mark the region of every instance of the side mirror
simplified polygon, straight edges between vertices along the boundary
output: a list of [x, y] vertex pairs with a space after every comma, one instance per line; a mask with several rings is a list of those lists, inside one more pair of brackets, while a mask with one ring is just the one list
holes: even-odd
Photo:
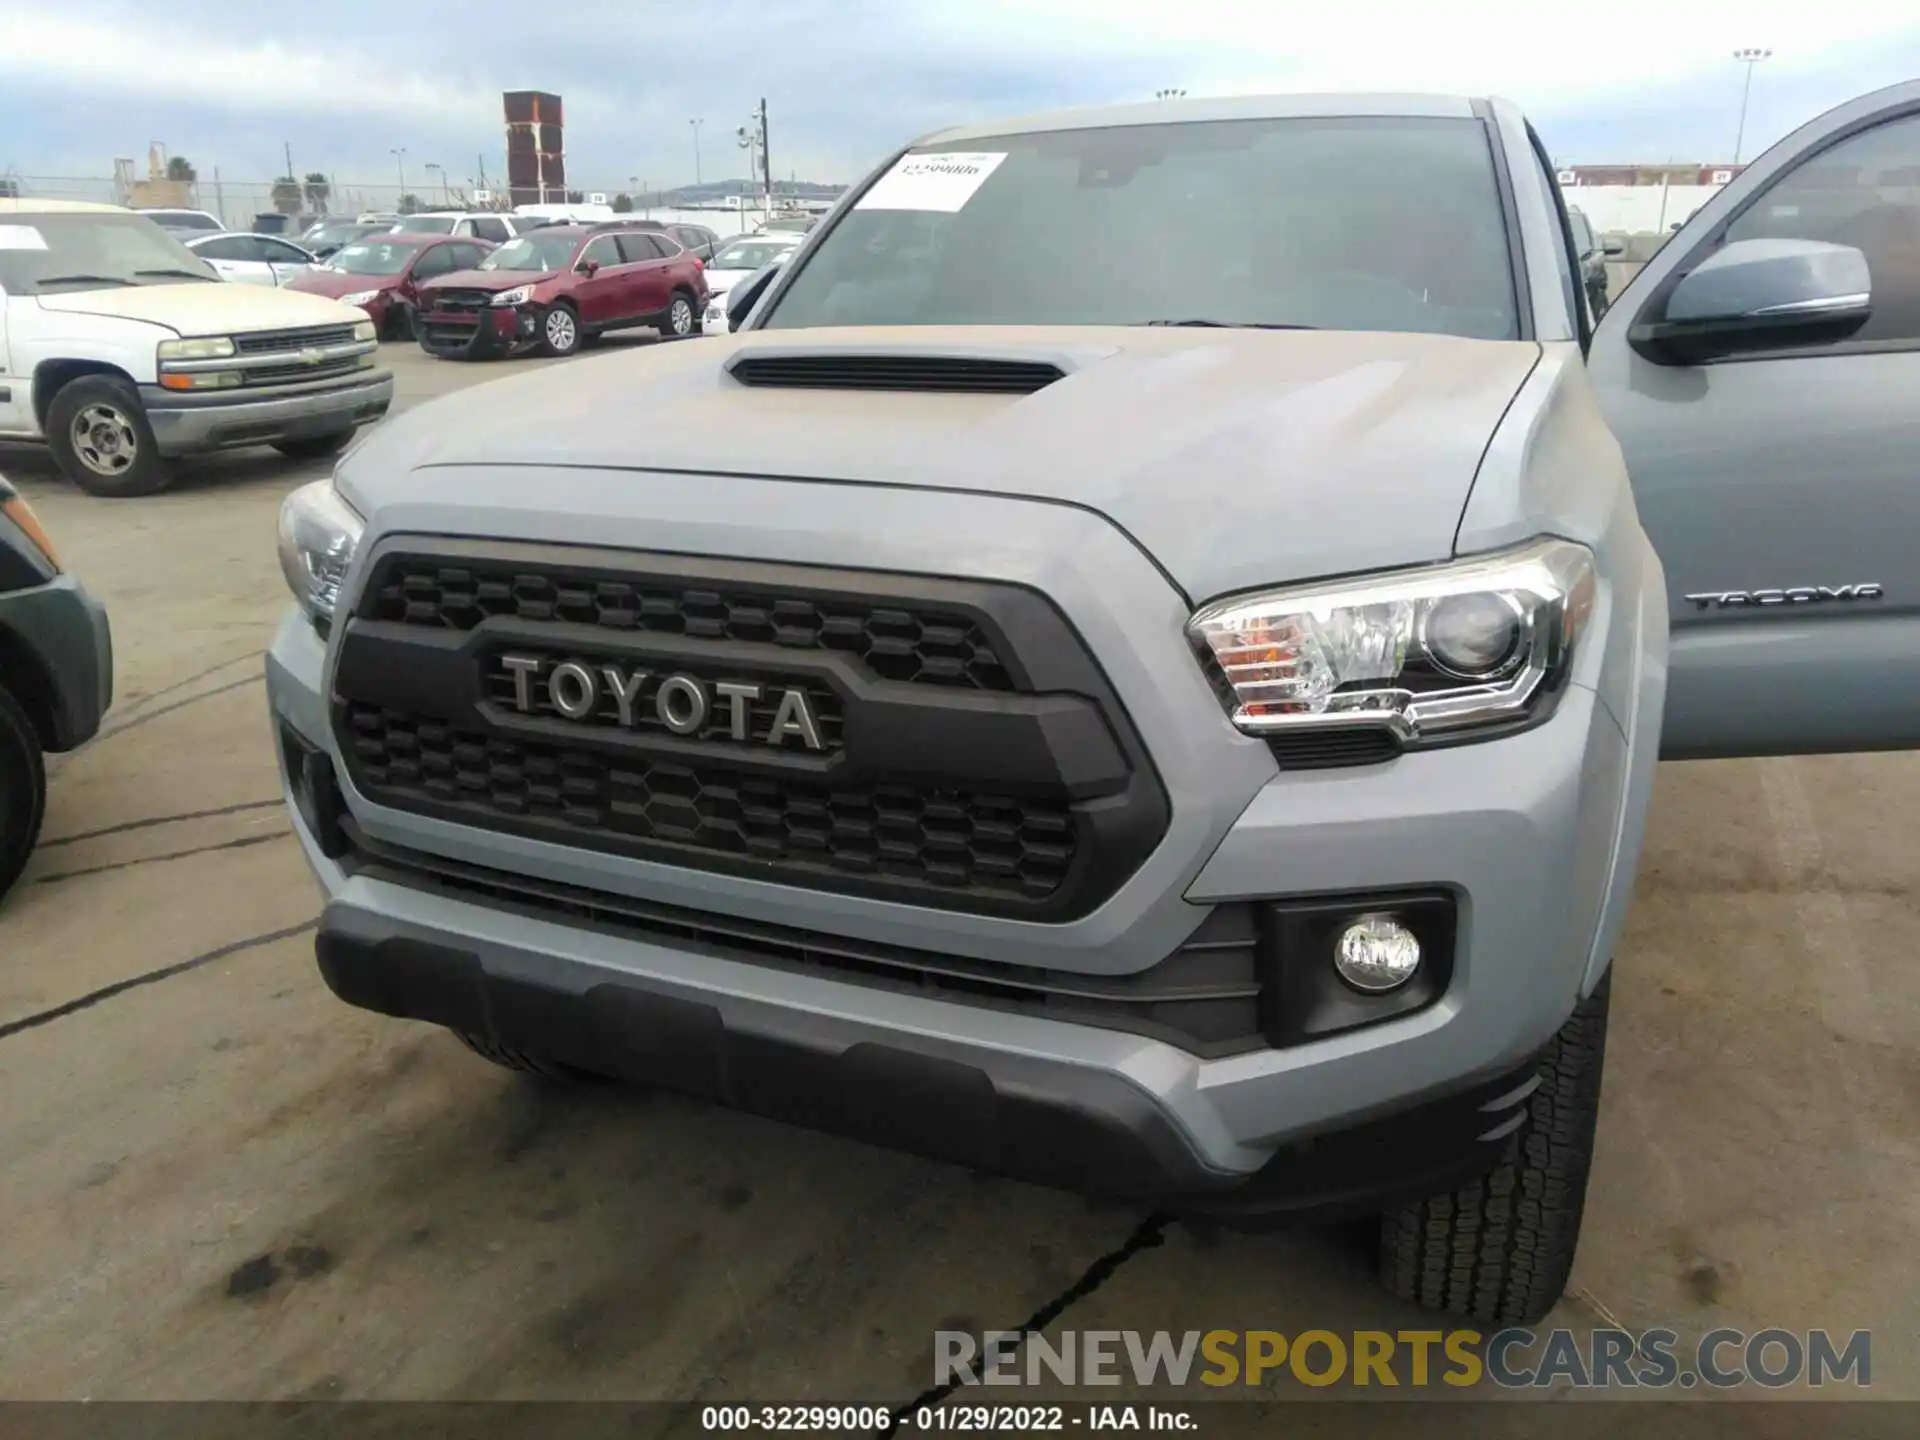
[[597, 261], [589, 260], [584, 260], [575, 266], [576, 272], [590, 277], [597, 272], [599, 265]]
[[1799, 239], [1755, 239], [1724, 246], [1686, 275], [1668, 294], [1662, 319], [1634, 323], [1627, 338], [1635, 350], [1659, 364], [1686, 365], [1732, 355], [1838, 341], [1858, 331], [1871, 316], [1871, 275], [1865, 256], [1857, 248]]
[[1606, 236], [1602, 238], [1601, 247], [1602, 253], [1609, 258], [1618, 257], [1625, 254], [1627, 247], [1624, 238], [1613, 236]]
[[734, 286], [727, 295], [726, 310], [729, 332], [738, 331], [749, 316], [755, 305], [778, 276], [782, 267], [781, 262], [775, 262], [761, 268], [746, 280]]

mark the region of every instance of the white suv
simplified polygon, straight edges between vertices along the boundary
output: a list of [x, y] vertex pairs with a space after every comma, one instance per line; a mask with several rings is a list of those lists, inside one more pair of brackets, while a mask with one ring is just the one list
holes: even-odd
[[464, 238], [477, 238], [495, 244], [504, 244], [531, 226], [519, 217], [491, 212], [447, 212], [421, 212], [403, 217], [393, 227], [393, 233], [438, 234]]
[[378, 368], [375, 329], [363, 312], [325, 297], [254, 285], [223, 283], [211, 266], [148, 219], [118, 206], [0, 198], [0, 440], [45, 440], [65, 474], [89, 494], [117, 497], [150, 493], [166, 486], [175, 457], [234, 446], [268, 444], [290, 456], [315, 459], [342, 450], [358, 426], [383, 417], [392, 400], [392, 375]]

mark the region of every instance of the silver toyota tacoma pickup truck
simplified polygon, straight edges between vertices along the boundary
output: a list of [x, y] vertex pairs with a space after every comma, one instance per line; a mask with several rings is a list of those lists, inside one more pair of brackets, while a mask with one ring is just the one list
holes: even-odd
[[1914, 534], [1920, 531], [1920, 275], [1902, 267], [1920, 145], [1920, 85], [1860, 100], [1783, 141], [1703, 209], [1593, 329], [1552, 167], [1528, 121], [1505, 102], [1391, 95], [1168, 102], [950, 130], [909, 146], [852, 189], [789, 262], [735, 293], [736, 333], [548, 369], [444, 399], [385, 423], [285, 506], [281, 553], [296, 598], [268, 658], [272, 712], [297, 830], [326, 896], [317, 950], [325, 982], [348, 1004], [450, 1027], [491, 1061], [548, 1074], [617, 1076], [975, 1166], [1226, 1218], [1378, 1212], [1384, 1279], [1400, 1296], [1492, 1322], [1537, 1319], [1560, 1295], [1574, 1254], [1597, 1119], [1612, 959], [1634, 877], [1656, 758], [1908, 747], [1920, 726]]

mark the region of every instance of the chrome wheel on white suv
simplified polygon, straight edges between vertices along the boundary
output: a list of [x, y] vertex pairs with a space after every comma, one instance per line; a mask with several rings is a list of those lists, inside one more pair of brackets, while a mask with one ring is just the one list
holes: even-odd
[[117, 479], [131, 469], [138, 457], [139, 438], [130, 418], [112, 403], [96, 402], [81, 409], [74, 417], [70, 427], [70, 442], [75, 458], [91, 472], [109, 479]]

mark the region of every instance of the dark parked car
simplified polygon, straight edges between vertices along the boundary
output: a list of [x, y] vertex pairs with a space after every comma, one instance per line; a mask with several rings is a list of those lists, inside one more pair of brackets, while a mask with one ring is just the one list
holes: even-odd
[[433, 234], [383, 233], [350, 243], [334, 253], [324, 268], [312, 270], [289, 282], [288, 289], [322, 295], [362, 308], [377, 325], [382, 339], [412, 339], [417, 335], [418, 286], [428, 280], [479, 266], [494, 247], [486, 241], [471, 238], [451, 239]]
[[1593, 230], [1590, 221], [1578, 207], [1569, 206], [1568, 218], [1584, 288], [1593, 319], [1597, 322], [1609, 307], [1609, 284], [1606, 263], [1609, 256], [1620, 253], [1622, 247], [1616, 245], [1610, 248]]
[[660, 228], [614, 223], [544, 227], [497, 248], [476, 267], [419, 286], [420, 342], [427, 351], [447, 358], [481, 358], [538, 349], [546, 355], [566, 356], [604, 331], [650, 325], [670, 339], [695, 334], [708, 291], [702, 262]]
[[53, 546], [23, 498], [0, 475], [0, 898], [20, 876], [39, 834], [46, 802], [45, 751], [70, 751], [94, 736], [112, 697], [111, 643], [106, 612], [62, 566]]
[[717, 250], [723, 242], [718, 234], [705, 226], [693, 224], [673, 224], [666, 227], [667, 231], [686, 249], [696, 255], [704, 262], [711, 263]]

